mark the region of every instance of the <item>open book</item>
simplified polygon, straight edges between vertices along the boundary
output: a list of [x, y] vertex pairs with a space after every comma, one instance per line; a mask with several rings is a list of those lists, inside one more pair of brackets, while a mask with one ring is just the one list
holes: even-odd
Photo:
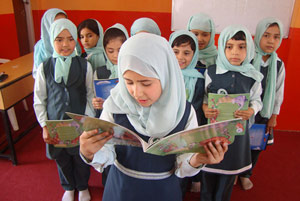
[[83, 131], [82, 127], [75, 121], [71, 119], [69, 120], [47, 120], [46, 123], [49, 134], [52, 138], [56, 138], [59, 142], [60, 143], [53, 145], [56, 147], [66, 148], [70, 147], [74, 147], [79, 145], [79, 139], [80, 135]]
[[97, 97], [103, 98], [105, 101], [110, 94], [110, 90], [115, 87], [118, 82], [118, 78], [114, 78], [116, 79], [98, 79], [94, 80], [94, 85], [96, 96]]
[[76, 121], [80, 126], [83, 130], [87, 131], [95, 129], [99, 129], [99, 132], [107, 131], [113, 133], [113, 138], [106, 143], [109, 143], [121, 145], [128, 145], [142, 147], [144, 152], [156, 155], [162, 155], [197, 152], [205, 153], [203, 145], [210, 141], [214, 141], [219, 140], [230, 144], [234, 141], [235, 135], [243, 135], [243, 126], [245, 122], [240, 119], [233, 119], [229, 120], [201, 126], [190, 130], [185, 130], [165, 137], [160, 139], [156, 139], [150, 138], [148, 142], [146, 142], [140, 137], [137, 134], [126, 128], [114, 123], [90, 117], [67, 112], [66, 114]]

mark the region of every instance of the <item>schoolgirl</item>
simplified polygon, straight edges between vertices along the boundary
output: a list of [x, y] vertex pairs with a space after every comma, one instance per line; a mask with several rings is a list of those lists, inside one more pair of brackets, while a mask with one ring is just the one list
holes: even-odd
[[78, 25], [78, 36], [83, 47], [84, 47], [85, 53], [82, 54], [82, 57], [86, 58], [91, 64], [94, 72], [98, 67], [105, 66], [106, 62], [104, 54], [103, 41], [103, 29], [101, 25], [97, 20], [93, 19], [86, 19]]
[[[137, 133], [146, 141], [152, 138], [159, 138], [181, 130], [192, 128], [197, 126], [195, 111], [186, 100], [184, 82], [175, 56], [168, 42], [162, 37], [147, 33], [140, 33], [128, 39], [122, 46], [119, 55], [118, 71], [120, 76], [118, 85], [111, 90], [111, 95], [104, 103], [104, 108], [100, 118], [117, 123], [128, 128]], [[128, 146], [110, 146], [105, 143], [111, 138], [111, 134], [106, 132], [95, 135], [99, 131], [93, 130], [82, 134], [80, 138], [80, 151], [85, 160], [100, 171], [108, 165], [112, 164], [104, 190], [103, 201], [142, 200], [170, 200], [174, 201], [181, 200], [181, 192], [179, 183], [176, 175], [180, 177], [191, 176], [198, 173], [203, 163], [215, 163], [221, 160], [228, 146], [216, 141], [215, 147], [210, 143], [206, 146], [207, 154], [188, 154], [163, 156], [157, 156], [144, 153], [141, 148]]]
[[[237, 110], [234, 115], [244, 120], [248, 120], [260, 111], [262, 107], [262, 103], [260, 98], [261, 92], [261, 82], [263, 75], [254, 68], [250, 63], [254, 53], [254, 44], [250, 33], [244, 26], [234, 25], [226, 28], [221, 32], [218, 43], [218, 56], [216, 61], [216, 65], [209, 66], [205, 74], [205, 88], [206, 93], [204, 99], [203, 109], [207, 118], [217, 117], [219, 111], [216, 109], [209, 109], [207, 103], [207, 93], [237, 94], [240, 93], [250, 93], [249, 106], [247, 110]], [[221, 163], [214, 165], [208, 165], [202, 169], [201, 180], [201, 200], [229, 201], [231, 196], [232, 189], [234, 184], [235, 176], [251, 168], [251, 158], [249, 136], [248, 121], [245, 130], [245, 135], [236, 136], [233, 144], [229, 146], [228, 152]]]
[[57, 140], [50, 137], [45, 120], [58, 120], [67, 119], [65, 112], [72, 112], [80, 114], [85, 114], [90, 116], [94, 116], [94, 112], [91, 101], [93, 96], [93, 86], [92, 79], [93, 75], [91, 65], [84, 59], [75, 55], [75, 49], [77, 37], [77, 30], [75, 25], [68, 19], [59, 19], [52, 23], [50, 30], [50, 40], [54, 49], [52, 56], [40, 65], [38, 69], [34, 89], [34, 109], [39, 123], [43, 130], [43, 138], [46, 144], [47, 152], [47, 158], [55, 160], [59, 172], [60, 182], [65, 191], [62, 200], [65, 201], [74, 200], [74, 191], [79, 190], [79, 200], [82, 201], [90, 200], [90, 195], [88, 189], [88, 183], [90, 172], [89, 166], [84, 163], [79, 155], [79, 146], [71, 148], [58, 148], [53, 145], [57, 144]]
[[[262, 86], [263, 92], [261, 98], [263, 101], [263, 107], [261, 111], [255, 116], [255, 123], [260, 124], [266, 124], [266, 133], [270, 133], [269, 134], [268, 144], [273, 144], [274, 139], [273, 133], [273, 129], [277, 123], [277, 115], [279, 114], [281, 105], [283, 101], [284, 87], [285, 73], [285, 69], [283, 61], [278, 57], [276, 51], [280, 46], [282, 40], [283, 32], [283, 28], [282, 24], [278, 19], [274, 18], [265, 18], [259, 22], [256, 28], [256, 32], [254, 40], [256, 49], [256, 55], [253, 62], [254, 67], [264, 75], [264, 79], [262, 81]], [[253, 165], [252, 169], [241, 175], [240, 179], [243, 189], [248, 190], [252, 188], [253, 184], [249, 178], [252, 174], [252, 171], [258, 159], [261, 150], [251, 150], [252, 164]]]
[[187, 29], [196, 35], [198, 39], [198, 43], [199, 53], [197, 67], [198, 71], [204, 74], [205, 71], [208, 66], [215, 64], [217, 55], [217, 51], [214, 38], [215, 38], [215, 26], [212, 18], [209, 16], [203, 13], [199, 13], [190, 17], [187, 25]]

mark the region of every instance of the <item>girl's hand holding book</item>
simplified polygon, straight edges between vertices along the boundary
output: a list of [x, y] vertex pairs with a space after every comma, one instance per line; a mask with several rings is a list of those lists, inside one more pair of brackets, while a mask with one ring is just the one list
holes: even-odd
[[92, 102], [94, 109], [103, 109], [103, 105], [104, 101], [102, 98], [96, 97], [97, 98], [93, 98], [92, 101]]
[[219, 142], [221, 141], [216, 141], [214, 142], [209, 142], [205, 145], [204, 146], [206, 153], [197, 153], [193, 155], [189, 162], [191, 166], [196, 168], [199, 167], [204, 164], [216, 164], [221, 162], [224, 158], [224, 154], [227, 152], [228, 148], [228, 144], [226, 142], [224, 143]]
[[218, 114], [219, 114], [219, 110], [218, 109], [208, 108], [208, 105], [207, 104], [203, 104], [203, 110], [206, 118], [209, 119], [213, 118], [217, 118]]
[[44, 126], [43, 129], [43, 138], [44, 142], [48, 144], [54, 144], [52, 145], [57, 144], [59, 143], [59, 140], [55, 138], [52, 138], [50, 135], [48, 130], [46, 126]]
[[103, 147], [107, 141], [109, 141], [113, 136], [113, 134], [106, 132], [99, 133], [99, 132], [96, 128], [95, 130], [87, 131], [83, 132], [81, 136], [80, 137], [80, 151], [81, 153], [86, 159], [91, 160], [93, 159], [95, 153]]
[[248, 110], [239, 110], [235, 111], [234, 116], [237, 118], [242, 118], [244, 120], [249, 120], [250, 117], [254, 114], [254, 110], [250, 107], [249, 106]]

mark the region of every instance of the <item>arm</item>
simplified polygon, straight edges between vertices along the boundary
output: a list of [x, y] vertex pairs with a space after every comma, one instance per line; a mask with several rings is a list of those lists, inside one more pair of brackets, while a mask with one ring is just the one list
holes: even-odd
[[92, 101], [94, 97], [93, 77], [93, 71], [91, 66], [89, 62], [87, 64], [86, 81], [86, 85], [87, 95], [86, 93], [87, 100], [85, 112], [86, 115], [93, 117], [95, 116], [95, 110], [94, 112]]
[[262, 92], [261, 82], [255, 82], [250, 91], [250, 97], [249, 106], [247, 110], [239, 110], [235, 111], [235, 117], [237, 118], [241, 118], [244, 120], [249, 120], [250, 118], [251, 117], [256, 115], [262, 108], [262, 102], [260, 97]]
[[207, 88], [210, 83], [211, 83], [211, 79], [207, 73], [207, 71], [206, 69], [204, 76], [205, 74], [205, 90], [203, 102], [202, 108], [206, 118], [209, 119], [213, 118], [217, 118], [218, 114], [219, 114], [219, 110], [210, 108], [208, 108], [208, 93]]
[[[179, 177], [183, 177], [196, 175], [204, 164], [211, 164], [218, 163], [223, 159], [224, 155], [224, 154], [227, 150], [227, 144], [222, 145], [218, 142], [217, 142], [215, 143], [214, 143], [216, 147], [211, 143], [207, 144], [205, 147], [206, 152], [205, 154], [195, 153], [188, 153], [177, 156], [175, 174]], [[197, 121], [195, 111], [192, 107], [190, 116], [187, 124], [185, 128], [186, 129], [191, 129], [197, 127]]]
[[[92, 106], [93, 104], [94, 109], [103, 109], [103, 105], [104, 101], [102, 98], [97, 97], [93, 97], [92, 102]], [[97, 80], [98, 79], [97, 72], [97, 68], [96, 71], [94, 73], [94, 80]]]
[[285, 73], [285, 69], [283, 61], [282, 64], [277, 76], [276, 88], [275, 101], [273, 111], [273, 113], [268, 121], [267, 126], [267, 133], [270, 133], [271, 129], [273, 129], [277, 124], [277, 115], [279, 114], [281, 105], [282, 105], [283, 100], [284, 96], [284, 89]]
[[[116, 152], [115, 154], [114, 146], [110, 144], [104, 144], [113, 137], [112, 136], [112, 135], [107, 132], [105, 132], [100, 134], [99, 135], [97, 130], [91, 130], [93, 131], [83, 132], [83, 133], [80, 137], [80, 154], [83, 160], [88, 164], [94, 167], [97, 171], [102, 172], [104, 168], [113, 163], [116, 157]], [[106, 120], [107, 121], [114, 122], [114, 120], [111, 113], [107, 113], [104, 108], [102, 112], [100, 119]]]

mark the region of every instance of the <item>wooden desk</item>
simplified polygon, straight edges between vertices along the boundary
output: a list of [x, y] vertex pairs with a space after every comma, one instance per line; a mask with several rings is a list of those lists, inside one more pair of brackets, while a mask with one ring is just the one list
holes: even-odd
[[2, 157], [10, 159], [14, 165], [17, 165], [17, 160], [15, 151], [14, 147], [14, 143], [16, 142], [38, 124], [36, 122], [29, 128], [19, 135], [17, 139], [13, 140], [11, 134], [10, 126], [7, 113], [7, 110], [15, 105], [33, 93], [34, 84], [34, 80], [32, 76], [33, 60], [33, 53], [31, 53], [6, 63], [0, 65], [0, 72], [4, 71], [9, 76], [4, 82], [0, 82], [0, 110], [2, 114], [5, 130], [6, 136], [8, 143], [8, 147], [10, 150], [10, 154], [3, 154], [1, 149], [0, 152], [0, 157]]

